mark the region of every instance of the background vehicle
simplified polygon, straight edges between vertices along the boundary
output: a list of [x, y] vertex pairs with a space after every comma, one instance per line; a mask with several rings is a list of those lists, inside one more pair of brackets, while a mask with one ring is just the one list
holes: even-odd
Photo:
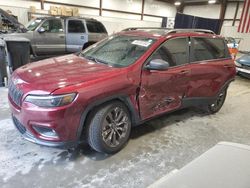
[[15, 32], [26, 32], [27, 30], [24, 26], [17, 21], [16, 18], [15, 18], [11, 15], [10, 15], [5, 11], [0, 8], [0, 34], [3, 34]]
[[237, 73], [245, 77], [250, 78], [250, 54], [246, 54], [236, 60], [235, 62], [236, 66]]
[[30, 21], [27, 27], [28, 31], [21, 33], [14, 33], [9, 36], [16, 37], [25, 37], [31, 41], [31, 52], [34, 56], [45, 55], [56, 55], [68, 53], [76, 52], [80, 51], [85, 48], [106, 37], [107, 37], [107, 32], [105, 28], [102, 23], [94, 19], [73, 17], [41, 17]]
[[201, 106], [206, 109], [208, 113], [215, 113], [220, 110], [225, 100], [229, 83], [233, 81], [236, 72], [234, 63], [230, 55], [224, 39], [207, 30], [170, 30], [134, 29], [115, 34], [93, 46], [88, 48], [78, 55], [74, 54], [46, 60], [24, 66], [16, 70], [12, 75], [9, 92], [9, 101], [15, 125], [27, 140], [44, 145], [60, 147], [64, 146], [71, 147], [86, 139], [92, 148], [99, 152], [114, 153], [123, 148], [128, 140], [132, 126], [140, 124], [157, 116], [190, 106]]
[[239, 50], [239, 45], [242, 39], [240, 38], [238, 38], [226, 37], [225, 40], [227, 44], [229, 51], [233, 59], [235, 59]]

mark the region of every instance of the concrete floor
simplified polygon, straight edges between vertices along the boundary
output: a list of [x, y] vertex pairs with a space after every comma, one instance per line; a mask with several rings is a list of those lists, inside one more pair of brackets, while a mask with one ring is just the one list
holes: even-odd
[[230, 141], [250, 145], [250, 110], [249, 106], [250, 102], [250, 80], [238, 77], [230, 86], [225, 104], [219, 113], [208, 116], [200, 113], [195, 110], [189, 109], [173, 113], [151, 121], [133, 129], [129, 143], [122, 151], [114, 155], [106, 155], [98, 153], [85, 146], [82, 147], [73, 153], [56, 149], [39, 146], [24, 140], [15, 129], [11, 121], [7, 101], [7, 89], [0, 87], [0, 184], [2, 188], [13, 187], [96, 187], [106, 188], [115, 187], [143, 188], [148, 186], [161, 177], [175, 169], [179, 169], [220, 141]]

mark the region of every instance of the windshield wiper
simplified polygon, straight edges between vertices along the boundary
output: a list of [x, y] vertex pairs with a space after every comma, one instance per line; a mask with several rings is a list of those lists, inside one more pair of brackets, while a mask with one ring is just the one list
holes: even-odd
[[97, 63], [108, 64], [107, 62], [100, 60], [91, 56], [82, 56], [87, 59], [88, 59]]

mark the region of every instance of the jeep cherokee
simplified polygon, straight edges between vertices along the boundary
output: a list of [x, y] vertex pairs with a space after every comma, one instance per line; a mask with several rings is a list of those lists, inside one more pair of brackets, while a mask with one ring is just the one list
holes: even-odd
[[16, 70], [12, 75], [9, 85], [9, 100], [14, 124], [27, 140], [42, 145], [67, 148], [74, 147], [86, 139], [90, 146], [98, 152], [111, 153], [117, 152], [124, 147], [128, 140], [132, 126], [138, 125], [159, 115], [183, 108], [194, 106], [202, 107], [210, 113], [215, 113], [219, 111], [225, 100], [228, 86], [235, 76], [236, 72], [234, 63], [230, 55], [224, 39], [207, 30], [174, 30], [146, 28], [131, 28], [113, 35], [91, 46], [80, 53], [49, 59], [28, 64]]

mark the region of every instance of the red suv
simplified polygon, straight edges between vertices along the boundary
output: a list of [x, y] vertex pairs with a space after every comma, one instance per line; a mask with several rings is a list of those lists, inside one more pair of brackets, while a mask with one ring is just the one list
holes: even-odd
[[214, 113], [220, 110], [225, 100], [228, 86], [234, 78], [236, 73], [235, 66], [231, 57], [224, 39], [207, 30], [169, 30], [148, 28], [132, 28], [113, 35], [90, 47], [80, 53], [49, 59], [26, 65], [16, 70], [11, 77], [9, 85], [9, 102], [14, 123], [17, 128], [27, 140], [42, 145], [68, 148], [73, 147], [86, 140], [92, 148], [99, 152], [114, 153], [120, 150], [125, 145], [129, 138], [131, 127], [140, 124], [159, 115], [183, 108], [194, 106], [202, 107], [210, 113]]

